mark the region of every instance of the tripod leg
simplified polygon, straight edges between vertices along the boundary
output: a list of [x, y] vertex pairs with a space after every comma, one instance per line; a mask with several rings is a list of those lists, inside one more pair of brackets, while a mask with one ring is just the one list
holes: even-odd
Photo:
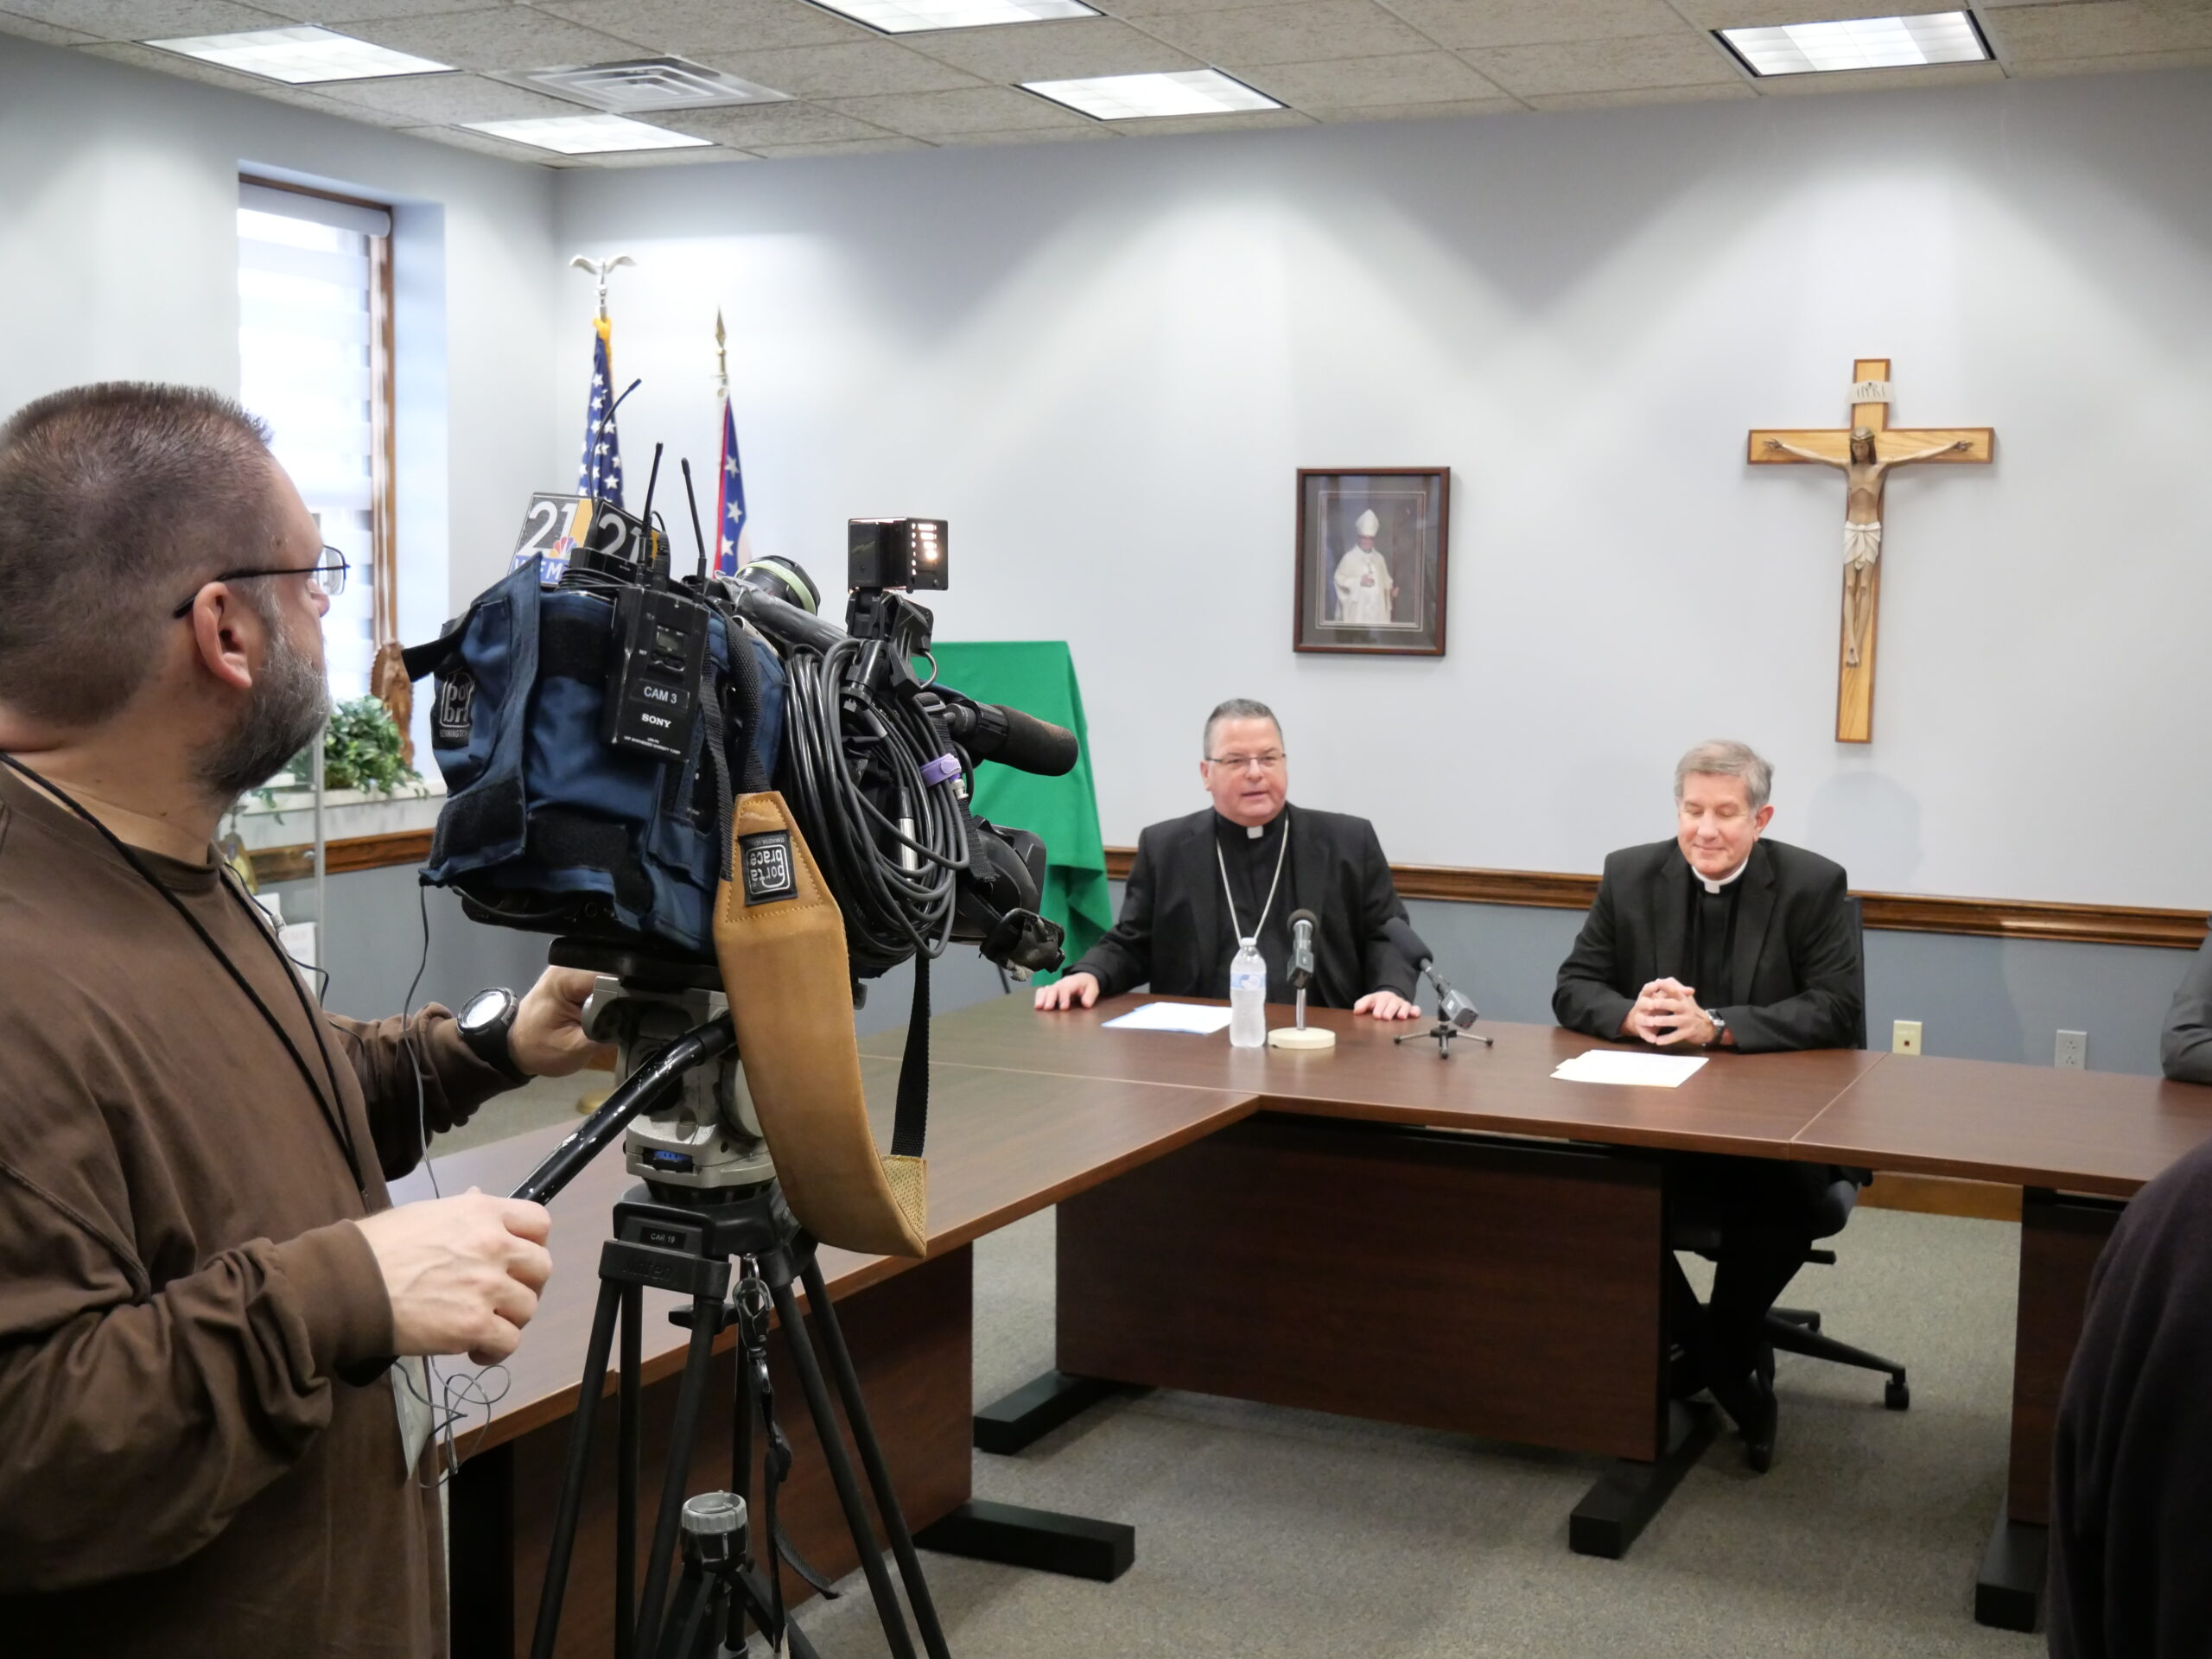
[[531, 1651], [532, 1659], [551, 1659], [587, 1478], [593, 1432], [615, 1322], [623, 1300], [623, 1287], [614, 1281], [602, 1280], [589, 1339], [570, 1442], [569, 1459], [555, 1520], [552, 1541]]
[[948, 1649], [906, 1521], [887, 1469], [834, 1306], [817, 1261], [810, 1255], [801, 1272], [831, 1375], [845, 1408], [847, 1420], [893, 1550], [923, 1644], [931, 1659], [949, 1659]]
[[623, 1288], [618, 1430], [614, 1627], [614, 1659], [632, 1659], [638, 1493], [639, 1474], [641, 1415], [640, 1402], [642, 1289], [633, 1284]]
[[[753, 1427], [755, 1408], [751, 1376], [741, 1341], [733, 1354], [734, 1382], [731, 1431], [732, 1467], [729, 1491], [749, 1507], [752, 1497], [750, 1481], [753, 1456]], [[724, 1642], [735, 1654], [742, 1655], [746, 1649], [747, 1605], [743, 1596], [731, 1595]], [[770, 1539], [767, 1562], [771, 1571], [779, 1570], [773, 1539]]]
[[678, 1527], [715, 1339], [720, 1328], [721, 1301], [720, 1293], [694, 1296], [690, 1338], [676, 1406], [644, 1592], [639, 1606], [634, 1652], [642, 1658], [654, 1654], [664, 1617], [671, 1557], [676, 1548]]
[[836, 1414], [789, 1281], [771, 1281], [771, 1293], [832, 1478], [893, 1659], [915, 1659], [903, 1611], [897, 1601], [845, 1448]]

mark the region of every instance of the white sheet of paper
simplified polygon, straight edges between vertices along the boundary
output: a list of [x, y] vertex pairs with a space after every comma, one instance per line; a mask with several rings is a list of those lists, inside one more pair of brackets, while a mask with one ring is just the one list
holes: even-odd
[[1630, 1052], [1592, 1049], [1560, 1065], [1551, 1076], [1564, 1080], [1618, 1085], [1675, 1088], [1707, 1063], [1707, 1057], [1657, 1055]]
[[1230, 1010], [1225, 1007], [1162, 1001], [1146, 1004], [1125, 1014], [1104, 1022], [1101, 1028], [1208, 1034], [1220, 1032], [1230, 1023]]

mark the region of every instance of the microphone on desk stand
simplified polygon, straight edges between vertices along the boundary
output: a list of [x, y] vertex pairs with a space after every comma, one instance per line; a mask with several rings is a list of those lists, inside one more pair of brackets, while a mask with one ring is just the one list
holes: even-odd
[[1395, 1038], [1395, 1043], [1433, 1039], [1437, 1042], [1440, 1058], [1449, 1058], [1451, 1040], [1455, 1037], [1466, 1036], [1487, 1047], [1494, 1046], [1493, 1039], [1473, 1030], [1480, 1013], [1474, 1003], [1451, 986], [1435, 969], [1433, 952], [1403, 918], [1394, 918], [1386, 925], [1386, 936], [1418, 975], [1428, 977], [1438, 996], [1438, 1021], [1428, 1032], [1410, 1033]]
[[1336, 1033], [1326, 1028], [1308, 1028], [1305, 1020], [1306, 991], [1315, 974], [1314, 935], [1319, 920], [1310, 910], [1300, 909], [1288, 917], [1293, 947], [1288, 980], [1295, 994], [1295, 1026], [1269, 1031], [1268, 1038], [1268, 1046], [1299, 1051], [1318, 1051], [1335, 1046]]

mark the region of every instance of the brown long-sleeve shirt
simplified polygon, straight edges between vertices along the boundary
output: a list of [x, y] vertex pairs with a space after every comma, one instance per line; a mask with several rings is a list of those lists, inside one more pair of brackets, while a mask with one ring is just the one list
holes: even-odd
[[[200, 921], [278, 1019], [320, 1081], [324, 1038], [366, 1190], [358, 1190], [340, 1142], [276, 1036], [181, 918], [92, 829], [15, 777], [0, 772], [0, 1648], [16, 1659], [49, 1655], [275, 1659], [308, 1656], [436, 1656], [446, 1647], [436, 1496], [404, 1459], [389, 1376], [352, 1386], [339, 1375], [392, 1349], [391, 1306], [372, 1252], [352, 1219], [389, 1205], [385, 1183], [419, 1160], [423, 1133], [452, 1126], [506, 1082], [468, 1052], [444, 1009], [372, 1024], [302, 1011], [255, 914], [207, 868], [138, 855]], [[421, 1121], [410, 1048], [421, 1058]]]

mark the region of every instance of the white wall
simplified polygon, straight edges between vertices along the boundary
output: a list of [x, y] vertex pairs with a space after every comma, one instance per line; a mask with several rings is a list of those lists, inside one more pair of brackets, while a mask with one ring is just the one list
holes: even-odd
[[[0, 259], [8, 321], [0, 343], [0, 414], [50, 390], [99, 378], [145, 378], [206, 385], [234, 393], [238, 388], [236, 180], [242, 168], [340, 184], [397, 204], [401, 585], [404, 636], [424, 637], [501, 569], [556, 427], [550, 340], [559, 268], [552, 247], [551, 171], [477, 156], [251, 97], [0, 35]], [[408, 584], [410, 569], [435, 575]]]
[[[624, 415], [634, 506], [654, 436], [712, 461], [711, 314], [727, 308], [758, 543], [836, 577], [846, 516], [916, 512], [952, 519], [956, 588], [938, 605], [943, 638], [1068, 638], [1084, 677], [1107, 839], [1203, 804], [1193, 777], [1199, 717], [1224, 695], [1266, 697], [1284, 715], [1299, 799], [1370, 814], [1396, 860], [1592, 871], [1609, 847], [1667, 834], [1671, 760], [1700, 736], [1743, 735], [1778, 764], [1781, 834], [1828, 850], [1866, 887], [2107, 902], [2212, 905], [2202, 663], [2212, 584], [2202, 478], [2212, 441], [2212, 75], [2182, 73], [1865, 95], [562, 177], [559, 251], [630, 251], [642, 268], [616, 277], [618, 377], [646, 377]], [[1288, 648], [1295, 467], [1439, 464], [1454, 467], [1450, 656], [1442, 662], [1294, 658]], [[1832, 741], [1841, 484], [1830, 472], [1745, 467], [1747, 427], [1840, 424], [1853, 357], [1894, 358], [1899, 424], [1993, 424], [1995, 466], [1902, 473], [1891, 483], [1875, 744]], [[577, 275], [563, 295], [556, 357], [564, 404], [582, 404], [589, 283]], [[546, 481], [572, 476], [577, 432], [563, 429], [547, 451]]]

